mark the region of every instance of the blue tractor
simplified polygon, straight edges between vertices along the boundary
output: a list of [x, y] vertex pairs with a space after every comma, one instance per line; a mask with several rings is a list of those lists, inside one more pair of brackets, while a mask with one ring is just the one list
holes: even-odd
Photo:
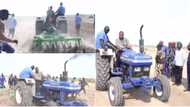
[[[168, 101], [170, 94], [170, 84], [166, 76], [165, 76], [161, 74], [153, 78], [150, 78], [149, 76], [152, 63], [152, 57], [144, 53], [144, 41], [142, 38], [142, 30], [143, 26], [141, 26], [140, 35], [141, 33], [140, 46], [140, 51], [139, 53], [134, 51], [135, 50], [127, 49], [123, 49], [118, 61], [116, 57], [116, 53], [114, 50], [108, 49], [106, 50], [102, 49], [98, 49], [96, 59], [96, 69], [97, 67], [96, 73], [97, 71], [96, 78], [96, 89], [99, 90], [103, 91], [108, 89], [108, 93], [110, 104], [113, 106], [123, 106], [125, 101], [124, 100], [123, 93], [124, 95], [123, 90], [128, 90], [141, 87], [142, 88], [151, 93], [163, 102]], [[119, 65], [114, 63], [119, 62]]]
[[64, 75], [64, 79], [60, 81], [52, 80], [47, 80], [39, 81], [35, 80], [32, 78], [26, 78], [18, 79], [17, 83], [15, 87], [15, 101], [17, 105], [22, 106], [35, 106], [33, 105], [40, 106], [87, 106], [86, 102], [76, 98], [77, 96], [81, 90], [81, 85], [77, 83], [69, 81], [68, 80], [66, 68], [66, 64], [68, 61], [68, 59], [65, 63], [65, 71], [62, 73], [67, 75]]

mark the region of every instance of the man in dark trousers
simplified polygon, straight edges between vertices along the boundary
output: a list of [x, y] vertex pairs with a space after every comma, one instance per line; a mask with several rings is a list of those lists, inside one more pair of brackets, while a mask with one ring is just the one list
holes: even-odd
[[190, 91], [190, 42], [187, 47], [188, 51], [189, 51], [188, 55], [187, 64], [187, 89], [184, 91]]
[[86, 91], [85, 86], [88, 85], [88, 84], [85, 78], [82, 78], [80, 81], [81, 89], [79, 90], [84, 92], [84, 94], [86, 94]]
[[3, 10], [0, 10], [0, 54], [2, 50], [3, 51], [7, 53], [14, 53], [15, 52], [14, 48], [10, 45], [9, 46], [8, 42], [11, 43], [16, 43], [17, 45], [18, 41], [17, 40], [13, 40], [6, 37], [5, 36], [4, 34], [5, 30], [5, 26], [3, 22], [3, 21], [8, 19], [9, 13], [9, 11], [5, 9], [1, 9]]
[[182, 48], [183, 47], [181, 42], [177, 42], [177, 49], [175, 53], [175, 73], [174, 71], [175, 79], [175, 83], [176, 85], [180, 85], [181, 84], [182, 76], [183, 66], [185, 61], [184, 54]]
[[9, 88], [12, 88], [13, 84], [13, 74], [11, 74], [8, 80]]

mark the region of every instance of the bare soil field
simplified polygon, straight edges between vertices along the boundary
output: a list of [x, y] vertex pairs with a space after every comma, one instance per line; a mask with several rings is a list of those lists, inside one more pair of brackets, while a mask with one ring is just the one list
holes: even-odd
[[[14, 91], [10, 89], [6, 88], [4, 89], [0, 89], [0, 106], [14, 106], [16, 105], [15, 100], [14, 94], [13, 93]], [[78, 99], [85, 102], [87, 104], [89, 105], [87, 106], [92, 106], [94, 105], [95, 87], [94, 83], [89, 83], [87, 87], [86, 85], [86, 94], [83, 93], [83, 91], [80, 93], [79, 94], [77, 97], [77, 99]]]
[[[16, 17], [17, 21], [17, 25], [15, 33], [15, 35], [14, 39], [16, 39], [19, 41], [17, 45], [15, 44], [10, 44], [15, 48], [16, 52], [17, 53], [31, 53], [32, 43], [33, 39], [36, 35], [35, 34], [35, 25], [36, 17], [22, 16], [18, 17]], [[80, 33], [82, 41], [82, 45], [85, 49], [86, 47], [87, 52], [91, 52], [95, 47], [95, 34], [94, 21], [92, 17], [89, 17], [92, 15], [81, 15], [82, 21]], [[68, 15], [67, 17], [66, 15], [68, 32], [68, 33], [64, 35], [68, 35], [74, 37], [76, 36], [77, 37], [75, 28], [74, 15]]]

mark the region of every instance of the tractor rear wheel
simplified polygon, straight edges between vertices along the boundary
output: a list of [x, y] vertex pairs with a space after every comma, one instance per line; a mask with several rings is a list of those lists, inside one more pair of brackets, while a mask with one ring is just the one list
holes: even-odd
[[154, 95], [160, 100], [164, 102], [168, 101], [170, 95], [171, 89], [170, 88], [170, 84], [167, 77], [163, 75], [159, 75], [156, 77], [156, 81], [158, 82], [157, 86], [154, 86], [153, 90], [154, 88]]
[[108, 81], [110, 77], [110, 71], [109, 73], [110, 69], [110, 65], [109, 60], [110, 59], [101, 57], [99, 53], [97, 53], [96, 58], [96, 90], [100, 90], [102, 91], [107, 90], [108, 82]]
[[109, 100], [112, 106], [123, 106], [124, 104], [123, 89], [122, 90], [121, 78], [119, 77], [113, 77], [110, 79], [109, 86], [109, 91], [108, 92]]
[[15, 94], [16, 92], [15, 98], [16, 104], [20, 106], [32, 106], [33, 103], [32, 102], [33, 99], [32, 88], [30, 85], [25, 84], [25, 82], [23, 81], [19, 81], [16, 86], [15, 89]]

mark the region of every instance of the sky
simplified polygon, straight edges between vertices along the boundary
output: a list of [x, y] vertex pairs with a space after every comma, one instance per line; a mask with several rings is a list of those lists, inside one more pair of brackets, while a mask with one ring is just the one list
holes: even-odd
[[181, 41], [185, 46], [189, 41], [190, 43], [190, 0], [102, 0], [100, 4], [100, 0], [99, 1], [99, 3], [96, 9], [96, 33], [101, 31], [104, 27], [106, 25], [110, 26], [110, 31], [108, 35], [109, 35], [111, 41], [115, 43], [115, 40], [118, 36], [118, 32], [122, 29], [125, 33], [125, 37], [129, 39], [129, 41], [133, 44], [138, 44], [140, 36], [139, 31], [140, 27], [142, 24], [144, 25], [143, 32], [142, 31], [144, 37], [145, 43], [145, 45], [155, 45], [161, 40], [165, 41], [165, 45], [169, 41]]
[[143, 33], [144, 38], [145, 42], [145, 45], [155, 45], [161, 40], [165, 41], [165, 45], [169, 41], [181, 41], [186, 46], [190, 40], [190, 29], [189, 31], [190, 25], [190, 0], [0, 0], [0, 8], [6, 8], [10, 10], [10, 12], [14, 13], [18, 16], [40, 16], [45, 15], [47, 10], [48, 6], [52, 5], [55, 11], [58, 7], [60, 2], [63, 2], [63, 4], [66, 8], [66, 14], [76, 14], [76, 12], [87, 14], [96, 14], [96, 34], [101, 31], [102, 31], [105, 25], [110, 25], [110, 31], [109, 35], [112, 42], [115, 42], [115, 40], [118, 36], [118, 32], [122, 29], [125, 33], [125, 37], [127, 37], [132, 44], [138, 44], [139, 38], [139, 30], [141, 25], [144, 24]]
[[96, 0], [0, 0], [0, 7], [1, 9], [5, 8], [10, 10], [11, 13], [15, 13], [15, 15], [20, 16], [42, 16], [46, 15], [46, 12], [49, 6], [52, 6], [54, 11], [56, 11], [59, 6], [60, 2], [63, 2], [63, 6], [64, 6], [66, 10], [66, 14], [76, 14], [78, 12], [82, 14], [94, 14], [95, 12], [93, 6], [93, 5]]
[[[12, 73], [18, 75], [24, 68], [29, 67], [32, 65], [35, 65], [39, 67], [39, 69], [44, 75], [49, 74], [53, 76], [59, 76], [64, 70], [64, 62], [74, 56], [76, 54], [1, 54], [0, 57], [0, 73], [4, 73], [5, 75], [9, 75]], [[96, 72], [95, 67], [95, 54], [77, 54], [77, 56], [76, 58], [69, 61], [68, 61], [67, 65], [68, 75], [70, 77], [82, 77], [91, 78], [95, 79], [96, 76], [95, 75]]]

